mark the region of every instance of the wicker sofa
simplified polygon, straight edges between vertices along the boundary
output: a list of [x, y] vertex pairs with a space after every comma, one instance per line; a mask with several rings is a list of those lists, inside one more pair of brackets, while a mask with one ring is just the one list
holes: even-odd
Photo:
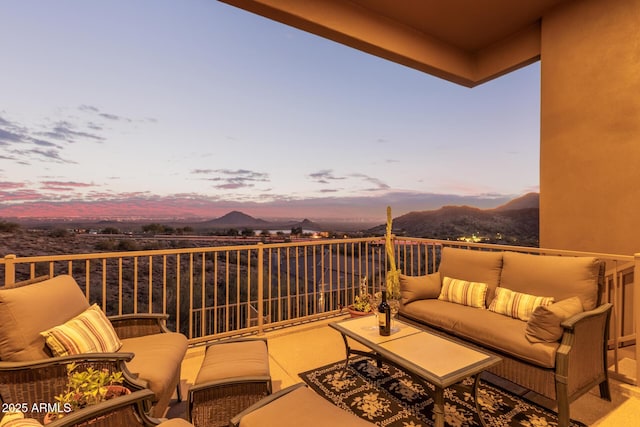
[[[187, 350], [187, 341], [184, 335], [167, 331], [164, 323], [168, 316], [151, 314], [114, 316], [109, 319], [122, 345], [116, 352], [98, 352], [54, 357], [41, 332], [62, 324], [87, 311], [90, 305], [75, 280], [70, 275], [62, 275], [24, 286], [0, 289], [0, 397], [2, 402], [15, 403], [54, 402], [54, 396], [62, 391], [66, 382], [66, 365], [72, 361], [102, 369], [123, 371], [126, 385], [133, 391], [148, 388], [154, 393], [150, 415], [157, 417], [162, 417], [179, 382], [181, 363]], [[37, 419], [45, 414], [34, 414]]]
[[[399, 313], [404, 320], [445, 333], [482, 347], [501, 356], [504, 362], [489, 370], [494, 374], [556, 401], [560, 426], [568, 426], [570, 403], [597, 385], [602, 398], [610, 400], [606, 360], [608, 325], [612, 305], [600, 303], [605, 265], [595, 258], [529, 255], [513, 252], [495, 252], [457, 249], [446, 247], [442, 250], [438, 272], [421, 277], [401, 276], [402, 298]], [[548, 297], [541, 306], [527, 312], [522, 301], [543, 300], [535, 297]], [[485, 288], [480, 306], [472, 307], [472, 293]], [[460, 293], [452, 292], [454, 283]]]

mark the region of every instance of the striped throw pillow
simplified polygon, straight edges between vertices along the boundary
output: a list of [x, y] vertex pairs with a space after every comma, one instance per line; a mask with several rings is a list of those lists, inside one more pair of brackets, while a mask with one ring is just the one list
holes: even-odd
[[471, 282], [448, 277], [444, 277], [443, 284], [438, 300], [442, 300], [478, 308], [485, 308], [485, 298], [487, 290], [487, 284], [478, 282]]
[[25, 418], [23, 419], [18, 419], [9, 421], [5, 424], [0, 424], [1, 426], [6, 427], [42, 427], [42, 425], [37, 419], [29, 418]]
[[116, 352], [122, 345], [111, 323], [96, 303], [82, 313], [64, 324], [55, 327], [41, 333], [54, 356], [63, 356], [86, 353], [107, 352]]
[[0, 427], [32, 427], [36, 426], [38, 427], [42, 427], [42, 424], [35, 419], [31, 418], [25, 418], [24, 413], [20, 412], [6, 412], [0, 420]]
[[554, 303], [554, 297], [543, 297], [517, 292], [504, 288], [498, 287], [496, 290], [496, 295], [489, 307], [489, 310], [501, 314], [526, 321], [530, 319], [532, 312], [539, 306], [547, 306]]

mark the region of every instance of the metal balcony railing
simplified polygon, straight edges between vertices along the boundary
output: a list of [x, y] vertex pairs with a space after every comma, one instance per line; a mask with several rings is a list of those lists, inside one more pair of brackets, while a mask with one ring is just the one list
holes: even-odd
[[[9, 255], [0, 259], [0, 269], [6, 285], [44, 275], [70, 274], [75, 278], [89, 301], [98, 303], [108, 315], [132, 313], [165, 313], [169, 315], [168, 329], [183, 333], [194, 343], [236, 335], [259, 333], [271, 329], [341, 314], [343, 308], [352, 303], [357, 293], [361, 277], [367, 277], [370, 291], [380, 287], [384, 280], [387, 263], [383, 237], [353, 239], [317, 240], [290, 243], [237, 245], [216, 247], [23, 257]], [[506, 250], [550, 256], [595, 256], [607, 262], [606, 284], [602, 300], [614, 304], [610, 335], [610, 346], [614, 355], [613, 374], [619, 373], [620, 348], [635, 343], [640, 316], [634, 316], [640, 303], [640, 292], [633, 292], [635, 273], [640, 274], [640, 255], [632, 256], [579, 252], [413, 238], [394, 238], [395, 254], [398, 267], [407, 275], [421, 275], [437, 271], [442, 247], [449, 246], [475, 250]], [[629, 382], [636, 379], [620, 378]]]

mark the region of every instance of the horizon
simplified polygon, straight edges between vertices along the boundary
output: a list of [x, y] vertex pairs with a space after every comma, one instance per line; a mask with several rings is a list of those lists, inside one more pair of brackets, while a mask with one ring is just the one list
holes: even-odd
[[[233, 209], [219, 216], [214, 217], [206, 216], [201, 217], [195, 216], [175, 217], [156, 217], [125, 215], [121, 216], [98, 216], [94, 217], [82, 216], [65, 216], [61, 217], [49, 216], [37, 217], [33, 216], [25, 217], [0, 217], [0, 222], [7, 220], [14, 220], [27, 223], [30, 222], [56, 223], [61, 222], [87, 222], [91, 223], [104, 222], [129, 222], [133, 223], [155, 221], [164, 221], [180, 223], [189, 223], [208, 222], [218, 220], [233, 214], [239, 214], [247, 216], [255, 220], [263, 220], [268, 223], [264, 225], [280, 226], [285, 223], [310, 221], [320, 223], [340, 223], [356, 225], [360, 223], [366, 225], [377, 224], [386, 221], [386, 208], [385, 210], [385, 219], [376, 218], [372, 217], [368, 218], [341, 217], [311, 217], [289, 216], [272, 217], [268, 216], [257, 216], [241, 210]], [[515, 200], [519, 200], [533, 194], [540, 194], [532, 192], [507, 201], [501, 205], [482, 208], [466, 204], [452, 205], [444, 205], [429, 209], [404, 212], [393, 214], [394, 219], [410, 213], [430, 212], [439, 210], [450, 207], [467, 208], [486, 210], [491, 210], [495, 208], [499, 208]]]
[[0, 114], [0, 218], [83, 218], [136, 217], [159, 218], [215, 218], [236, 209], [256, 217], [289, 217], [380, 221], [388, 204], [396, 215], [458, 204], [490, 209], [530, 192], [539, 192], [539, 143], [540, 67], [538, 62], [471, 90], [218, 2], [120, 1], [101, 3], [64, 0], [53, 3], [10, 0], [0, 3], [5, 23], [0, 29], [0, 45], [5, 53], [0, 89], [4, 99]]

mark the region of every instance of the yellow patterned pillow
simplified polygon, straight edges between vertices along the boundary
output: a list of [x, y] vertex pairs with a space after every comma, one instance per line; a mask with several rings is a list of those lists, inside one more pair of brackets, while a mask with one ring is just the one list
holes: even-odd
[[542, 297], [513, 291], [499, 286], [496, 290], [496, 295], [489, 307], [489, 310], [501, 314], [526, 321], [528, 321], [533, 311], [539, 306], [547, 306], [554, 303], [554, 297]]
[[485, 298], [487, 290], [487, 284], [478, 282], [470, 282], [448, 277], [444, 277], [441, 291], [438, 299], [441, 300], [478, 308], [485, 308]]
[[99, 307], [95, 303], [81, 314], [63, 324], [50, 329], [41, 333], [54, 356], [63, 356], [86, 353], [105, 352], [116, 352], [122, 345], [111, 323]]

